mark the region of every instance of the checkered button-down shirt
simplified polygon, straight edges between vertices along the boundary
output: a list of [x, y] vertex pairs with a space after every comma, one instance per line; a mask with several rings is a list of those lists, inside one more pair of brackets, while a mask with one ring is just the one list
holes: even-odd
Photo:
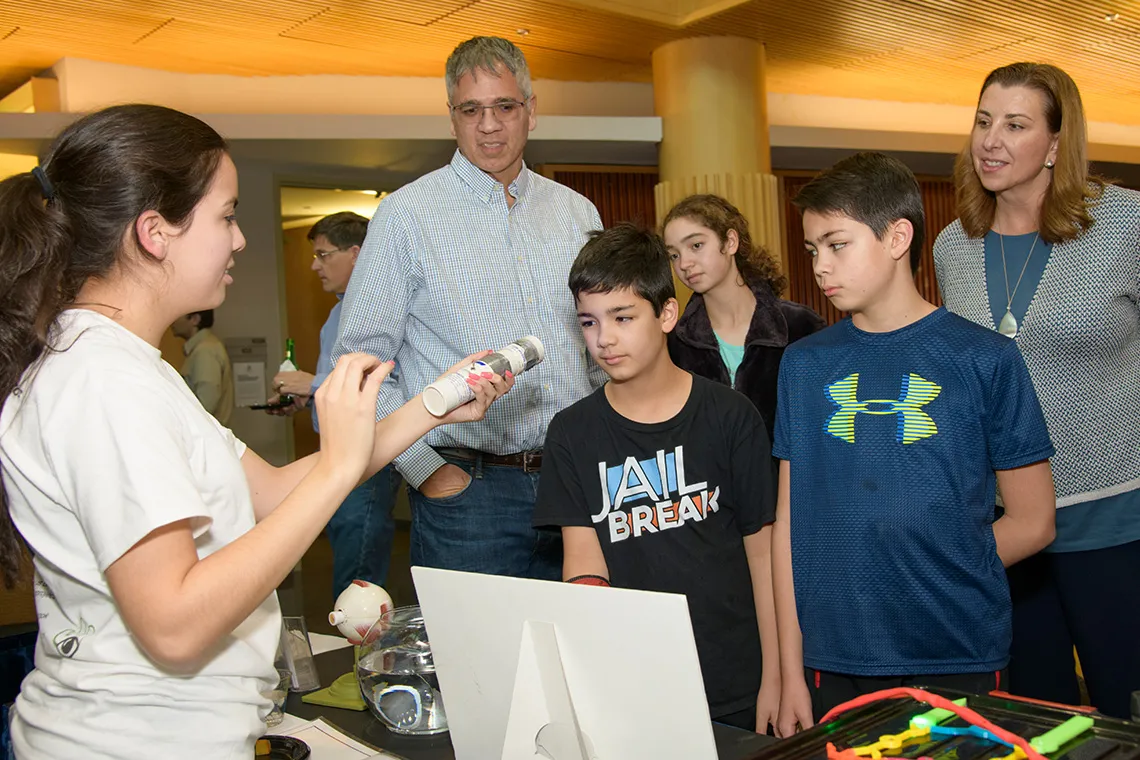
[[372, 220], [344, 299], [333, 363], [347, 352], [362, 352], [399, 362], [399, 379], [384, 383], [378, 403], [378, 415], [389, 415], [463, 357], [481, 350], [497, 349], [527, 334], [539, 336], [546, 350], [546, 361], [519, 377], [513, 391], [493, 405], [482, 422], [437, 428], [395, 460], [398, 469], [416, 488], [445, 462], [431, 447], [464, 447], [501, 455], [541, 448], [552, 415], [590, 393], [604, 381], [604, 375], [591, 361], [583, 341], [567, 279], [571, 265], [591, 230], [602, 229], [598, 212], [585, 197], [524, 167], [507, 189], [516, 201], [508, 208], [503, 186], [456, 151], [451, 163], [396, 191], [381, 203]]

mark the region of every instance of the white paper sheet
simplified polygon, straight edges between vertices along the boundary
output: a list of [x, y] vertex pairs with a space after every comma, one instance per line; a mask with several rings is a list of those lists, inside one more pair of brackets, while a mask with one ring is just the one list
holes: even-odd
[[346, 648], [351, 646], [347, 639], [341, 636], [316, 633], [309, 632], [309, 638], [311, 647], [314, 656], [330, 651]]
[[291, 735], [291, 731], [308, 725], [312, 722], [298, 717], [285, 712], [282, 723], [266, 729], [266, 734], [287, 736]]
[[266, 365], [262, 362], [234, 362], [232, 366], [234, 382], [235, 396], [234, 403], [236, 407], [246, 407], [258, 404], [263, 404], [267, 401], [266, 382]]
[[310, 760], [380, 760], [397, 756], [382, 752], [378, 752], [339, 731], [321, 719], [313, 721], [301, 721], [294, 716], [286, 715], [285, 721], [274, 729], [274, 733], [293, 737], [305, 742], [311, 749]]

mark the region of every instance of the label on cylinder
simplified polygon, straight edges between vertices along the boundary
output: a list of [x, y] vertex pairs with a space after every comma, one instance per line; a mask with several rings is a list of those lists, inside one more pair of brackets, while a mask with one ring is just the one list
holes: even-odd
[[458, 371], [439, 379], [425, 388], [422, 395], [425, 406], [433, 416], [441, 416], [474, 398], [474, 391], [467, 383], [467, 376], [489, 372], [502, 376], [508, 371], [516, 376], [541, 362], [544, 357], [544, 348], [538, 337], [526, 336]]

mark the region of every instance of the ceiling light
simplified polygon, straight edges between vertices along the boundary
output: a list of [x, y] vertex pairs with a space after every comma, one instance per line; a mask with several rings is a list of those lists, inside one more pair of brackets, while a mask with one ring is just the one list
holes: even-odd
[[1104, 21], [1108, 22], [1112, 22], [1117, 21], [1120, 17], [1120, 13], [1111, 13], [1104, 16]]
[[527, 36], [530, 32], [530, 30], [526, 28], [519, 28], [515, 31], [521, 36]]

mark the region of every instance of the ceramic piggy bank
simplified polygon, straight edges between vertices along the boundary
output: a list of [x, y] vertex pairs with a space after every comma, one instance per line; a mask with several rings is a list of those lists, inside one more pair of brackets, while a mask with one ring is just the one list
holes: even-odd
[[328, 616], [330, 624], [336, 626], [349, 642], [355, 645], [359, 645], [370, 642], [364, 641], [374, 623], [379, 617], [393, 608], [393, 602], [390, 596], [382, 587], [363, 580], [354, 580], [338, 597], [335, 603], [335, 608]]

